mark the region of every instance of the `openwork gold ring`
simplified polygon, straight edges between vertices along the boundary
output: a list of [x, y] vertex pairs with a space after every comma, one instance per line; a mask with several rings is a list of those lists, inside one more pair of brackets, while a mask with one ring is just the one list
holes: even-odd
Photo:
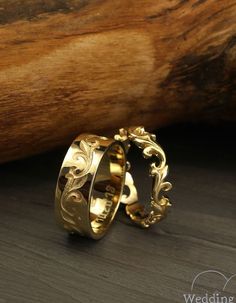
[[67, 230], [73, 233], [75, 232], [81, 235], [90, 237], [94, 239], [98, 239], [104, 236], [118, 209], [124, 185], [126, 168], [126, 154], [122, 143], [111, 139], [94, 135], [82, 134], [75, 139], [69, 149], [62, 164], [57, 183], [55, 198], [55, 205], [56, 215], [60, 224]]
[[128, 172], [126, 174], [126, 186], [130, 189], [130, 194], [127, 196], [123, 195], [122, 201], [126, 206], [126, 212], [134, 222], [144, 227], [148, 227], [153, 224], [160, 221], [166, 217], [168, 209], [171, 205], [169, 199], [162, 194], [162, 192], [170, 190], [172, 186], [171, 183], [165, 181], [168, 171], [168, 167], [166, 164], [166, 157], [164, 152], [160, 145], [156, 141], [156, 136], [145, 131], [144, 127], [141, 126], [137, 127], [132, 127], [125, 129], [123, 128], [119, 130], [119, 134], [115, 135], [115, 139], [124, 143], [126, 147], [127, 153], [132, 142], [139, 148], [143, 149], [142, 153], [144, 158], [150, 158], [154, 156], [155, 161], [150, 164], [150, 175], [153, 179], [152, 191], [151, 196], [151, 202], [145, 205], [138, 202], [138, 192], [135, 186], [132, 175]]

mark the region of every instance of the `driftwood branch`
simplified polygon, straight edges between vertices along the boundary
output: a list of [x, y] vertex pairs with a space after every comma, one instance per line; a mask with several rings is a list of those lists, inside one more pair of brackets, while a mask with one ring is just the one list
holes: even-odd
[[235, 118], [236, 108], [235, 78], [236, 70], [236, 1], [194, 0], [165, 1], [149, 0], [132, 1], [126, 0], [109, 1], [51, 0], [46, 1], [36, 0], [1, 0], [0, 6], [0, 161], [2, 162], [44, 151], [69, 142], [79, 132], [90, 131], [105, 135], [124, 125], [143, 124], [151, 129], [178, 121], [186, 121], [205, 118], [231, 120]]

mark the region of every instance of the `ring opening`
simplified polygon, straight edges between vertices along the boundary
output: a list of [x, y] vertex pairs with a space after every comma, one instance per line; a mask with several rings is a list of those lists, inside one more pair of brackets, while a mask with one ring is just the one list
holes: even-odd
[[115, 142], [106, 150], [101, 159], [92, 185], [92, 189], [90, 197], [90, 220], [92, 229], [95, 234], [99, 234], [105, 231], [112, 220], [118, 208], [123, 189], [125, 176], [126, 159], [125, 152], [123, 147], [119, 142]]

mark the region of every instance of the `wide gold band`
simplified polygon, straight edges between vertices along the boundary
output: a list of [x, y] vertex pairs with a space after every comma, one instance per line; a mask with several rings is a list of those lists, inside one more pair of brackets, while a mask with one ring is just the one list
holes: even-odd
[[94, 135], [83, 134], [77, 137], [73, 142], [68, 151], [62, 164], [57, 183], [55, 198], [55, 203], [56, 215], [61, 225], [70, 232], [76, 232], [82, 235], [98, 239], [104, 235], [113, 219], [118, 208], [123, 189], [126, 169], [126, 154], [122, 143], [111, 139]]
[[166, 157], [164, 151], [156, 141], [156, 136], [145, 131], [144, 127], [138, 126], [140, 127], [132, 127], [125, 129], [120, 129], [119, 134], [115, 135], [115, 139], [124, 143], [126, 147], [127, 153], [132, 142], [139, 148], [143, 149], [143, 154], [144, 158], [150, 158], [154, 156], [155, 160], [150, 166], [150, 175], [153, 179], [153, 183], [150, 203], [145, 205], [140, 203], [138, 200], [138, 194], [132, 176], [128, 171], [126, 174], [126, 186], [128, 186], [130, 193], [128, 196], [123, 195], [122, 201], [126, 206], [126, 211], [133, 221], [143, 227], [147, 227], [165, 218], [168, 209], [171, 205], [168, 198], [161, 194], [163, 191], [167, 191], [171, 189], [171, 184], [165, 181], [168, 171], [168, 167], [166, 164]]

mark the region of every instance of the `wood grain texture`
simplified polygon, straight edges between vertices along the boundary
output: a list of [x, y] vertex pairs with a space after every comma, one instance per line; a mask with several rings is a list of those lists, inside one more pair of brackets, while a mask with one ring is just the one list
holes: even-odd
[[[236, 173], [235, 160], [236, 146], [230, 141], [236, 129], [195, 129], [187, 127], [173, 128], [159, 133], [158, 137], [167, 153], [170, 166], [170, 179], [173, 183], [174, 187], [170, 197], [174, 205], [167, 219], [147, 230], [132, 225], [121, 209], [118, 217], [106, 237], [98, 242], [80, 237], [69, 237], [55, 223], [53, 207], [53, 199], [56, 177], [64, 151], [41, 156], [18, 162], [2, 165], [0, 171], [1, 184], [0, 201], [0, 303], [64, 303], [83, 302], [105, 303], [116, 302], [143, 303], [184, 302], [183, 294], [190, 291], [191, 284], [195, 276], [202, 271], [212, 269], [218, 270], [228, 276], [236, 273], [236, 216], [235, 191]], [[147, 190], [150, 185], [143, 173], [147, 167], [140, 163], [135, 168], [137, 180], [142, 189], [140, 193], [143, 198], [148, 196]], [[208, 276], [201, 284], [202, 291], [210, 291], [219, 285], [216, 276]], [[236, 296], [236, 283], [228, 292]], [[130, 160], [134, 160], [139, 156], [133, 153]]]
[[236, 25], [236, 0], [220, 1], [211, 0], [133, 1], [122, 0], [112, 1], [98, 0], [94, 1], [70, 0], [63, 1], [49, 0], [44, 1], [0, 0], [0, 158], [2, 162], [41, 152], [69, 142], [81, 131], [95, 131], [106, 134], [121, 126], [133, 124], [143, 124], [151, 128], [185, 120], [202, 119], [235, 120]]

